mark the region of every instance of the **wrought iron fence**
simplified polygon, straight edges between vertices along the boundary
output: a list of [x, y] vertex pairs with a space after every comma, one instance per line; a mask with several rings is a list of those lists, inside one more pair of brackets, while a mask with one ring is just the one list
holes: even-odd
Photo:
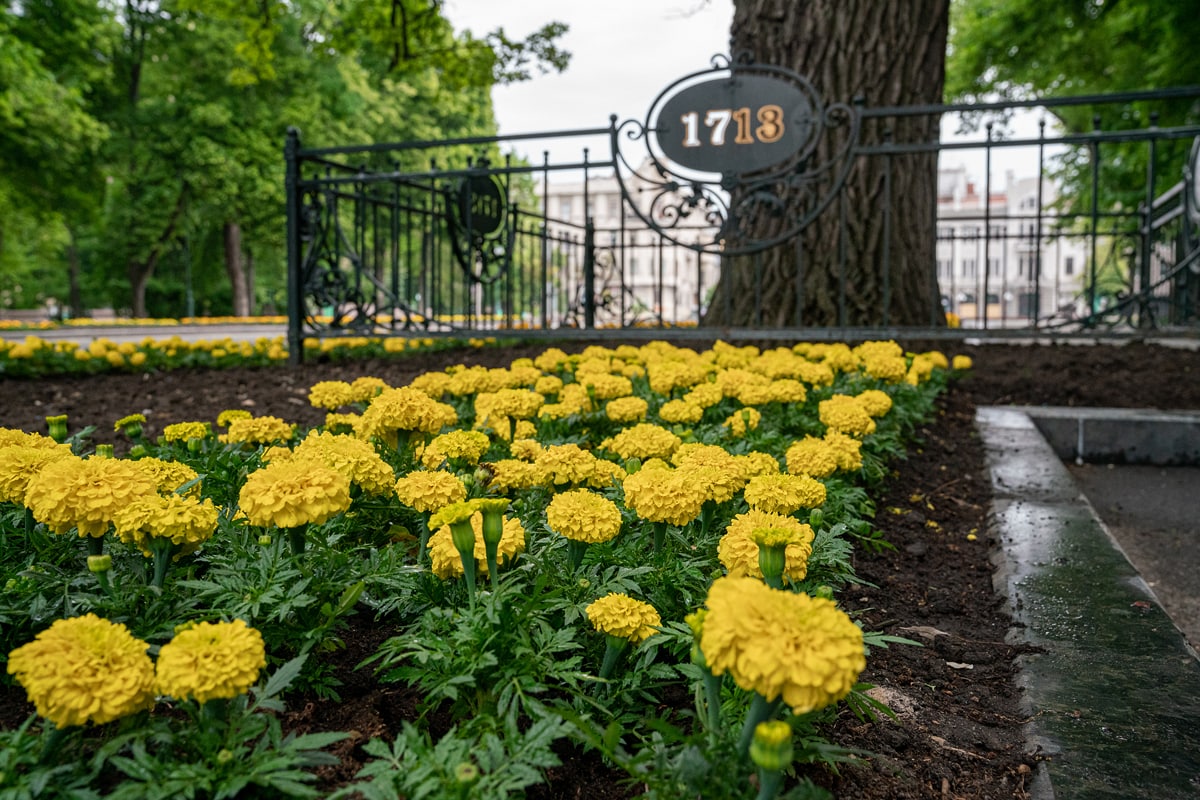
[[[807, 119], [825, 120], [813, 136], [840, 128], [844, 140], [823, 165], [813, 151], [787, 177], [794, 189], [799, 174], [812, 194], [785, 234], [749, 247], [737, 235], [737, 202], [752, 193], [720, 171], [708, 179], [674, 171], [648, 141], [663, 126], [652, 119], [557, 133], [306, 149], [293, 129], [286, 144], [289, 260], [289, 339], [295, 354], [303, 338], [365, 335], [402, 336], [514, 334], [599, 336], [604, 331], [682, 335], [699, 328], [722, 270], [737, 256], [775, 246], [795, 255], [797, 275], [805, 269], [792, 237], [820, 213], [852, 215], [837, 199], [846, 175], [871, 160], [893, 161], [918, 152], [939, 154], [937, 224], [928, 284], [939, 311], [923, 334], [946, 335], [941, 312], [953, 329], [1055, 334], [1103, 329], [1197, 328], [1200, 279], [1200, 200], [1196, 180], [1200, 125], [1129, 125], [1131, 105], [1200, 100], [1200, 88], [1028, 102], [870, 109], [861, 104], [822, 107], [816, 95], [804, 95]], [[843, 313], [833, 326], [721, 330], [723, 336], [820, 338], [892, 334], [885, 313], [879, 329], [850, 328]], [[1093, 129], [1083, 133], [1048, 132], [1044, 117], [1031, 135], [1012, 120], [1022, 112], [1052, 114], [1082, 105], [1095, 111]], [[914, 118], [944, 120], [953, 116], [974, 122], [974, 134], [901, 142], [890, 133]], [[549, 147], [538, 164], [516, 155], [519, 147], [580, 142], [579, 156], [551, 157]], [[1132, 179], [1118, 162], [1140, 151], [1145, 173]], [[859, 127], [885, 130], [869, 147], [858, 140]], [[883, 215], [907, 198], [886, 196]], [[632, 156], [630, 142], [647, 144], [648, 154]], [[886, 280], [891, 268], [886, 246], [881, 267]], [[755, 296], [756, 309], [771, 300]]]

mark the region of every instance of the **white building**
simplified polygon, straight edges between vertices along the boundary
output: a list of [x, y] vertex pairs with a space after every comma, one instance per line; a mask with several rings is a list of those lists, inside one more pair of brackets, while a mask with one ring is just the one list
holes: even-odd
[[[988, 327], [1025, 327], [1036, 317], [1077, 314], [1087, 262], [1085, 240], [1059, 229], [1054, 209], [1057, 197], [1053, 184], [1044, 179], [1039, 199], [1036, 177], [1016, 179], [1009, 173], [1001, 190], [993, 190], [987, 203], [980, 186], [969, 177], [965, 167], [938, 170], [936, 269], [944, 307], [959, 316], [964, 327], [983, 327], [985, 313]], [[597, 324], [651, 322], [694, 324], [705, 307], [719, 276], [720, 258], [666, 241], [622, 202], [620, 184], [612, 175], [549, 184], [545, 200], [547, 226], [559, 249], [567, 251], [582, 243], [586, 218], [593, 219], [599, 251], [596, 278], [597, 296], [625, 294], [626, 320], [597, 313]], [[654, 183], [636, 174], [629, 181], [631, 197], [645, 216], [649, 216], [656, 192]], [[692, 227], [676, 237], [685, 241], [710, 240], [714, 229], [703, 227], [703, 220], [684, 220], [680, 227]], [[580, 281], [580, 256], [562, 256], [571, 281]], [[565, 297], [579, 297], [578, 286], [563, 288]]]
[[971, 179], [964, 167], [939, 170], [938, 183], [937, 274], [945, 308], [961, 317], [964, 327], [983, 327], [985, 315], [988, 327], [1025, 327], [1036, 317], [1069, 316], [1079, 312], [1087, 261], [1086, 240], [1061, 228], [1055, 209], [1058, 198], [1053, 183], [1043, 179], [1040, 198], [1037, 177], [1015, 179], [1011, 171], [1006, 175], [1005, 185], [985, 199], [982, 187]]

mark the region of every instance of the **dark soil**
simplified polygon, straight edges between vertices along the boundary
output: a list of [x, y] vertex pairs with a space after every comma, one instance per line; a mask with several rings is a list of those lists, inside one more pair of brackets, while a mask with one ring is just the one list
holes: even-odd
[[[924, 647], [897, 645], [872, 652], [863, 680], [878, 686], [874, 692], [896, 712], [896, 719], [867, 723], [844, 711], [828, 735], [836, 744], [868, 753], [835, 774], [811, 767], [806, 773], [844, 800], [903, 800], [910, 798], [993, 800], [1023, 797], [1036, 758], [1024, 739], [1014, 660], [1020, 650], [1004, 641], [1011, 622], [992, 586], [990, 552], [996, 545], [987, 528], [990, 497], [982, 449], [972, 422], [977, 405], [1012, 404], [1200, 409], [1200, 352], [1144, 344], [1074, 346], [1020, 345], [967, 346], [906, 343], [913, 349], [938, 349], [975, 358], [974, 372], [956, 382], [907, 458], [897, 465], [878, 503], [877, 524], [895, 549], [856, 557], [861, 584], [842, 594], [841, 603], [862, 618], [865, 627], [919, 641]], [[44, 416], [68, 413], [72, 429], [94, 424], [96, 441], [113, 441], [112, 422], [132, 412], [145, 413], [151, 437], [172, 421], [214, 420], [223, 409], [243, 408], [313, 426], [324, 419], [307, 401], [308, 388], [317, 381], [372, 375], [399, 386], [419, 373], [457, 363], [505, 366], [514, 358], [540, 353], [545, 344], [412, 355], [398, 360], [315, 364], [294, 368], [176, 371], [149, 376], [123, 375], [0, 381], [0, 426], [45, 431]], [[374, 736], [390, 737], [414, 712], [417, 700], [399, 686], [378, 684], [369, 673], [352, 671], [389, 633], [365, 621], [347, 632], [340, 671], [342, 702], [294, 699], [285, 723], [295, 730], [339, 730], [355, 732], [337, 751], [343, 762], [320, 776], [326, 788], [349, 780], [360, 765], [362, 743]], [[593, 756], [563, 751], [564, 764], [528, 797], [617, 799], [636, 796], [637, 790]], [[28, 712], [18, 693], [0, 690], [0, 726], [13, 727]]]

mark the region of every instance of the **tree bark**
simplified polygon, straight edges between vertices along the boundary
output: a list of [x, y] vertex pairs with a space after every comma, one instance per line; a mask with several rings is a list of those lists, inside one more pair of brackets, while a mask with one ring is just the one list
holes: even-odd
[[[937, 154], [890, 156], [859, 156], [852, 165], [841, 195], [794, 241], [753, 256], [728, 259], [704, 321], [706, 325], [762, 327], [836, 325], [937, 325], [943, 320], [936, 288], [935, 253]], [[735, 54], [747, 50], [757, 62], [785, 67], [809, 79], [826, 106], [863, 97], [867, 108], [941, 103], [950, 0], [736, 0], [731, 34]], [[931, 142], [940, 138], [937, 116], [913, 116], [888, 120], [894, 142]], [[753, 239], [782, 228], [780, 218], [763, 214], [749, 217], [747, 229]], [[863, 125], [858, 146], [881, 145], [885, 138], [884, 125], [872, 120]], [[818, 162], [831, 156], [832, 143], [818, 150]]]
[[69, 239], [67, 250], [68, 276], [68, 294], [67, 307], [71, 318], [77, 318], [83, 315], [85, 311], [83, 304], [82, 292], [80, 284], [80, 262], [76, 235], [74, 226], [67, 225]]
[[223, 231], [226, 271], [229, 278], [232, 290], [232, 313], [236, 316], [249, 316], [249, 301], [246, 276], [242, 253], [242, 243], [240, 226], [237, 222], [227, 221], [224, 225]]

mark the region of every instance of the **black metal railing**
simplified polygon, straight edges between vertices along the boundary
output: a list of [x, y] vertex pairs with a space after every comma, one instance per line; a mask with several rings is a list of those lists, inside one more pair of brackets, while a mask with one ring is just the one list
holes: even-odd
[[[638, 137], [612, 119], [608, 127], [540, 134], [305, 150], [295, 129], [288, 136], [289, 341], [295, 354], [303, 338], [363, 335], [408, 336], [515, 333], [532, 336], [646, 330], [684, 334], [701, 323], [722, 270], [731, 266], [720, 235], [730, 222], [711, 209], [727, 200], [721, 185], [702, 190], [667, 176], [654, 159], [640, 161], [621, 150]], [[937, 214], [928, 285], [937, 302], [926, 334], [947, 335], [940, 314], [962, 330], [1061, 334], [1102, 330], [1197, 329], [1200, 310], [1200, 226], [1196, 179], [1200, 124], [1128, 126], [1128, 108], [1163, 101], [1200, 103], [1200, 88], [1008, 103], [887, 108], [852, 107], [863, 130], [884, 129], [876, 144], [848, 146], [847, 172], [921, 153], [939, 155]], [[1053, 115], [1083, 105], [1094, 113], [1092, 131], [1049, 133], [1043, 117], [1030, 134], [1006, 122], [1025, 109]], [[899, 141], [892, 133], [914, 117], [941, 120], [956, 114], [975, 122], [974, 134], [941, 137], [938, 141]], [[849, 326], [842, 297], [842, 312], [833, 326], [783, 328], [752, 323], [721, 335], [821, 337], [872, 334]], [[536, 141], [612, 143], [602, 159], [595, 145], [581, 147], [579, 155], [527, 164], [513, 152]], [[840, 216], [839, 237], [845, 233], [856, 210], [825, 198], [822, 213]], [[770, 243], [795, 260], [796, 275], [803, 277], [803, 249], [789, 240]], [[887, 195], [877, 224], [887, 228], [892, 208], [907, 199]], [[1146, 169], [1138, 177], [1118, 168], [1139, 152]], [[881, 267], [886, 292], [892, 292], [890, 253], [884, 246]], [[655, 216], [653, 204], [671, 209], [669, 221]], [[765, 308], [772, 298], [755, 296], [755, 309]], [[886, 312], [877, 334], [890, 333]]]

